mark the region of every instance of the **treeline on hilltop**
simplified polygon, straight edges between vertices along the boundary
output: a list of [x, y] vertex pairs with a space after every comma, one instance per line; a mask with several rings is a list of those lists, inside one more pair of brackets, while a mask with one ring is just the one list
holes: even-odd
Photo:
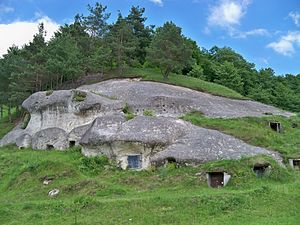
[[45, 42], [45, 32], [43, 23], [39, 25], [39, 32], [35, 34], [32, 41], [21, 48], [14, 46], [10, 47], [7, 53], [0, 60], [0, 96], [1, 116], [3, 110], [3, 106], [18, 107], [24, 99], [36, 91], [57, 89], [66, 81], [73, 81], [88, 74], [99, 73], [113, 68], [121, 77], [128, 67], [153, 68], [159, 68], [165, 79], [173, 72], [224, 85], [243, 95], [259, 101], [293, 111], [300, 112], [300, 74], [294, 75], [276, 76], [271, 68], [267, 68], [257, 71], [254, 64], [248, 62], [239, 54], [227, 47], [214, 47], [209, 50], [197, 47], [196, 42], [184, 36], [180, 28], [171, 22], [166, 22], [163, 26], [156, 29], [152, 25], [146, 26], [145, 8], [133, 6], [126, 17], [119, 13], [117, 20], [113, 23], [109, 24], [110, 13], [107, 13], [107, 7], [97, 3], [93, 6], [88, 5], [89, 15], [76, 15], [74, 23], [62, 25], [49, 42]]

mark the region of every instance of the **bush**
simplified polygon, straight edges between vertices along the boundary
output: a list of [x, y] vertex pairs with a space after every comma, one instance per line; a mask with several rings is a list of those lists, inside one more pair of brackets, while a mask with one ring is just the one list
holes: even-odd
[[199, 65], [195, 64], [192, 69], [187, 75], [188, 76], [201, 79], [204, 80], [205, 80], [205, 75], [204, 77], [203, 68]]
[[92, 174], [96, 174], [102, 171], [105, 167], [106, 166], [110, 165], [108, 157], [103, 155], [104, 156], [90, 157], [81, 157], [80, 160], [80, 170], [92, 173]]
[[84, 101], [86, 99], [87, 93], [85, 92], [80, 91], [76, 90], [74, 90], [73, 96], [73, 100], [79, 102]]
[[46, 96], [49, 96], [53, 94], [53, 90], [47, 90], [46, 92]]
[[126, 104], [122, 111], [123, 111], [124, 115], [125, 113], [126, 120], [130, 120], [134, 118], [135, 116], [132, 110], [128, 104], [126, 102]]
[[155, 116], [155, 112], [154, 111], [150, 109], [146, 109], [145, 111], [144, 109], [143, 115], [146, 116]]

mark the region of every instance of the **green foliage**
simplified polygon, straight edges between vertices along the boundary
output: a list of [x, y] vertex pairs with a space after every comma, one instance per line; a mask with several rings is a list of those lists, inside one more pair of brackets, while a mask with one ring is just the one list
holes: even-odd
[[110, 164], [108, 157], [104, 156], [100, 156], [96, 157], [81, 157], [80, 160], [80, 167], [79, 165], [80, 170], [94, 174], [96, 174], [104, 170], [105, 166], [109, 166]]
[[82, 91], [77, 90], [73, 90], [73, 100], [77, 102], [81, 102], [85, 100], [87, 96], [87, 93]]
[[119, 13], [118, 18], [115, 24], [114, 24], [110, 27], [110, 31], [107, 37], [107, 40], [109, 45], [112, 50], [112, 53], [113, 59], [116, 63], [118, 68], [118, 72], [119, 76], [123, 75], [124, 71], [126, 67], [127, 66], [132, 64], [132, 58], [130, 57], [134, 52], [137, 46], [137, 38], [134, 34], [131, 25], [127, 23], [126, 19]]
[[188, 76], [201, 79], [204, 80], [205, 78], [204, 73], [202, 72], [204, 72], [203, 68], [199, 65], [195, 64], [192, 68], [192, 70], [186, 75]]
[[169, 73], [174, 72], [180, 71], [187, 65], [191, 64], [192, 60], [192, 51], [187, 43], [185, 38], [181, 32], [181, 28], [177, 27], [174, 23], [170, 22], [166, 22], [163, 26], [157, 29], [152, 41], [148, 49], [148, 54], [147, 58], [152, 64], [160, 69], [164, 79], [168, 79]]
[[46, 92], [46, 96], [49, 96], [53, 94], [53, 90], [47, 90]]
[[125, 108], [124, 106], [123, 113], [125, 114], [126, 120], [130, 120], [134, 118], [135, 116], [135, 115], [129, 105], [126, 103]]
[[153, 110], [149, 109], [145, 109], [143, 112], [143, 115], [146, 116], [153, 116], [151, 117], [155, 116], [155, 112]]
[[214, 79], [214, 83], [215, 82], [230, 88], [240, 93], [242, 93], [243, 88], [243, 84], [241, 76], [240, 77], [239, 72], [234, 66], [234, 64], [226, 61], [224, 64], [220, 65], [220, 66], [217, 71], [216, 78]]

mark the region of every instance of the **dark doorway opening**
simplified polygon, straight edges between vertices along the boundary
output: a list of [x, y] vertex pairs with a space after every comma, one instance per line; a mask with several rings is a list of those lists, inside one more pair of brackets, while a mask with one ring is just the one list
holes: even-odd
[[268, 167], [270, 166], [266, 164], [264, 165], [254, 165], [253, 170], [257, 177], [260, 178], [264, 176], [266, 172]]
[[170, 157], [166, 159], [166, 162], [169, 163], [176, 163], [176, 159], [172, 157]]
[[141, 155], [131, 155], [127, 157], [128, 167], [130, 169], [137, 169], [141, 168]]
[[208, 176], [209, 186], [215, 188], [223, 187], [224, 185], [224, 173], [222, 172], [211, 172], [207, 174], [209, 175]]
[[71, 148], [75, 146], [76, 142], [74, 141], [69, 141], [69, 147]]
[[300, 170], [300, 159], [298, 160], [293, 160], [293, 165], [294, 169], [299, 170]]
[[271, 129], [277, 132], [280, 132], [281, 130], [281, 123], [277, 122], [269, 122], [269, 125]]
[[51, 150], [54, 149], [54, 146], [49, 144], [47, 144], [46, 148], [47, 150]]

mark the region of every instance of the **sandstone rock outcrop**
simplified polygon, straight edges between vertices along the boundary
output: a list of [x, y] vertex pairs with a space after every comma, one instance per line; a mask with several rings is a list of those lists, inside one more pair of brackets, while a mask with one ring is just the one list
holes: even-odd
[[[205, 116], [227, 118], [251, 116], [257, 117], [269, 114], [289, 116], [294, 114], [258, 102], [229, 99], [195, 91], [186, 88], [152, 82], [146, 82], [135, 80], [126, 79], [122, 80], [111, 80], [92, 85], [80, 87], [76, 90], [45, 92], [37, 92], [24, 101], [23, 106], [30, 114], [31, 118], [25, 130], [18, 126], [4, 137], [0, 142], [0, 146], [11, 144], [16, 144], [21, 148], [31, 147], [35, 149], [53, 149], [64, 150], [75, 145], [82, 145], [82, 153], [87, 156], [106, 155], [117, 162], [123, 168], [147, 168], [150, 164], [158, 165], [163, 164], [166, 160], [171, 159], [179, 163], [197, 164], [212, 160], [225, 159], [238, 159], [244, 156], [251, 156], [259, 154], [269, 155], [278, 161], [282, 160], [279, 154], [265, 149], [249, 145], [233, 137], [214, 130], [197, 127], [187, 122], [177, 119], [181, 115], [194, 110], [203, 112]], [[137, 116], [131, 120], [127, 120], [123, 110], [127, 107]], [[147, 110], [153, 111], [154, 117], [143, 116]]]

